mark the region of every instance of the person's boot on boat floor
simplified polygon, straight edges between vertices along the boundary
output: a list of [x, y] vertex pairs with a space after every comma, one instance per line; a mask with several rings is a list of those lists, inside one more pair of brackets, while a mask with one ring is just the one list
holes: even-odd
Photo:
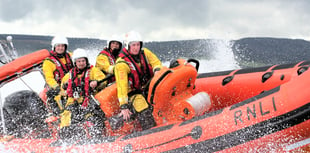
[[[146, 130], [156, 126], [156, 123], [152, 114], [152, 110], [153, 111], [151, 107], [146, 100], [142, 94], [136, 94], [131, 96], [130, 97], [129, 104], [125, 104], [121, 106], [121, 113], [118, 115], [123, 117], [123, 120], [128, 121], [133, 117], [135, 116], [138, 121], [139, 122], [142, 129], [142, 130]], [[125, 117], [124, 115], [125, 113]]]
[[142, 94], [135, 94], [130, 97], [130, 102], [132, 102], [133, 110], [133, 112], [135, 112], [136, 117], [141, 126], [142, 130], [145, 130], [153, 127], [156, 126], [156, 123], [152, 114], [152, 106], [149, 105], [145, 98]]
[[139, 113], [137, 113], [137, 119], [139, 122], [141, 126], [142, 130], [150, 129], [151, 128], [157, 125], [156, 124], [156, 123], [152, 114], [152, 110], [150, 109], [146, 109]]

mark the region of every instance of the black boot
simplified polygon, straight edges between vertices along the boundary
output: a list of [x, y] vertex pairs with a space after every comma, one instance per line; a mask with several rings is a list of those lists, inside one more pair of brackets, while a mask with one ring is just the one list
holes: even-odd
[[139, 113], [137, 113], [137, 118], [142, 128], [142, 130], [144, 130], [152, 128], [152, 127], [156, 126], [156, 123], [152, 114], [152, 110], [151, 109], [147, 109]]

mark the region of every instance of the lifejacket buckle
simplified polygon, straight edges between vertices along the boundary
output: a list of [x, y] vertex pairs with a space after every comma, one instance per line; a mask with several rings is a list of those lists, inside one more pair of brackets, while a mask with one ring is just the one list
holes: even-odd
[[73, 97], [76, 99], [80, 98], [79, 94], [76, 90], [73, 94]]

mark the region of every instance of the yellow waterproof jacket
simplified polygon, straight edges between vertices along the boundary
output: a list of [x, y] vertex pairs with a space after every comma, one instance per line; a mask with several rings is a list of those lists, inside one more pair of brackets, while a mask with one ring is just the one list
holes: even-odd
[[97, 56], [96, 61], [96, 65], [94, 66], [98, 67], [98, 68], [106, 73], [111, 74], [113, 74], [114, 65], [115, 61], [112, 59], [110, 58], [112, 57], [108, 57], [108, 55], [101, 53]]
[[[92, 81], [99, 81], [105, 78], [105, 74], [97, 68], [95, 67], [91, 67], [89, 77], [90, 77], [89, 80]], [[61, 84], [61, 93], [64, 95], [66, 95], [66, 93], [64, 89], [63, 90], [64, 85], [68, 83], [70, 76], [70, 72], [66, 74], [63, 78]], [[74, 98], [72, 97], [68, 97], [65, 106], [66, 107], [72, 104], [74, 104]], [[97, 85], [96, 89], [100, 89], [100, 88], [102, 89], [106, 84], [106, 82], [102, 82], [104, 83], [98, 84]], [[80, 97], [79, 99], [76, 100], [80, 103], [83, 102], [84, 97]], [[78, 75], [78, 78], [83, 77], [80, 75]]]
[[[122, 58], [118, 58], [114, 69], [114, 73], [116, 78], [117, 88], [118, 99], [119, 99], [120, 106], [128, 103], [128, 93], [132, 90], [128, 82], [128, 75], [130, 74], [131, 70], [128, 64], [129, 63], [124, 62], [124, 59]], [[150, 64], [153, 70], [154, 72], [154, 70], [162, 67], [162, 63], [161, 62], [156, 55], [146, 48], [144, 48], [144, 53], [146, 57], [147, 62]]]
[[[55, 63], [47, 58], [43, 62], [42, 68], [45, 79], [46, 82], [48, 86], [55, 89], [56, 87], [60, 85], [59, 83], [58, 85], [56, 78], [55, 79], [54, 72], [56, 71], [56, 67], [57, 68]], [[60, 61], [65, 64], [67, 64], [66, 61], [65, 57], [61, 58], [60, 57]], [[69, 54], [71, 58], [72, 53], [69, 53]]]

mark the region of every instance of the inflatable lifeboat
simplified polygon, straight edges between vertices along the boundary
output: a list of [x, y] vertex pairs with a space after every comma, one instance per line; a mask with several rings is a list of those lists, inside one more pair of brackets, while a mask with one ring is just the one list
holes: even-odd
[[[121, 121], [116, 123], [108, 119], [116, 117], [119, 112], [116, 87], [112, 85], [99, 92], [95, 96], [106, 115], [106, 137], [100, 141], [82, 140], [69, 143], [63, 143], [57, 137], [57, 125], [51, 125], [52, 121], [46, 121], [50, 135], [39, 137], [15, 137], [2, 134], [1, 146], [5, 151], [20, 152], [271, 152], [279, 152], [310, 151], [310, 80], [309, 61], [303, 61], [298, 63], [218, 72], [198, 74], [199, 62], [194, 59], [179, 59], [159, 71], [150, 82], [147, 99], [153, 109], [153, 113], [157, 126], [143, 132], [134, 120], [127, 122]], [[30, 55], [21, 58], [29, 60], [28, 62], [17, 59], [0, 68], [1, 85], [9, 82], [20, 75], [28, 73], [35, 68], [39, 70], [42, 61], [48, 54], [47, 49], [32, 53], [41, 57]], [[5, 70], [15, 67], [14, 63], [20, 66], [12, 71]], [[4, 107], [9, 102], [5, 101]]]

